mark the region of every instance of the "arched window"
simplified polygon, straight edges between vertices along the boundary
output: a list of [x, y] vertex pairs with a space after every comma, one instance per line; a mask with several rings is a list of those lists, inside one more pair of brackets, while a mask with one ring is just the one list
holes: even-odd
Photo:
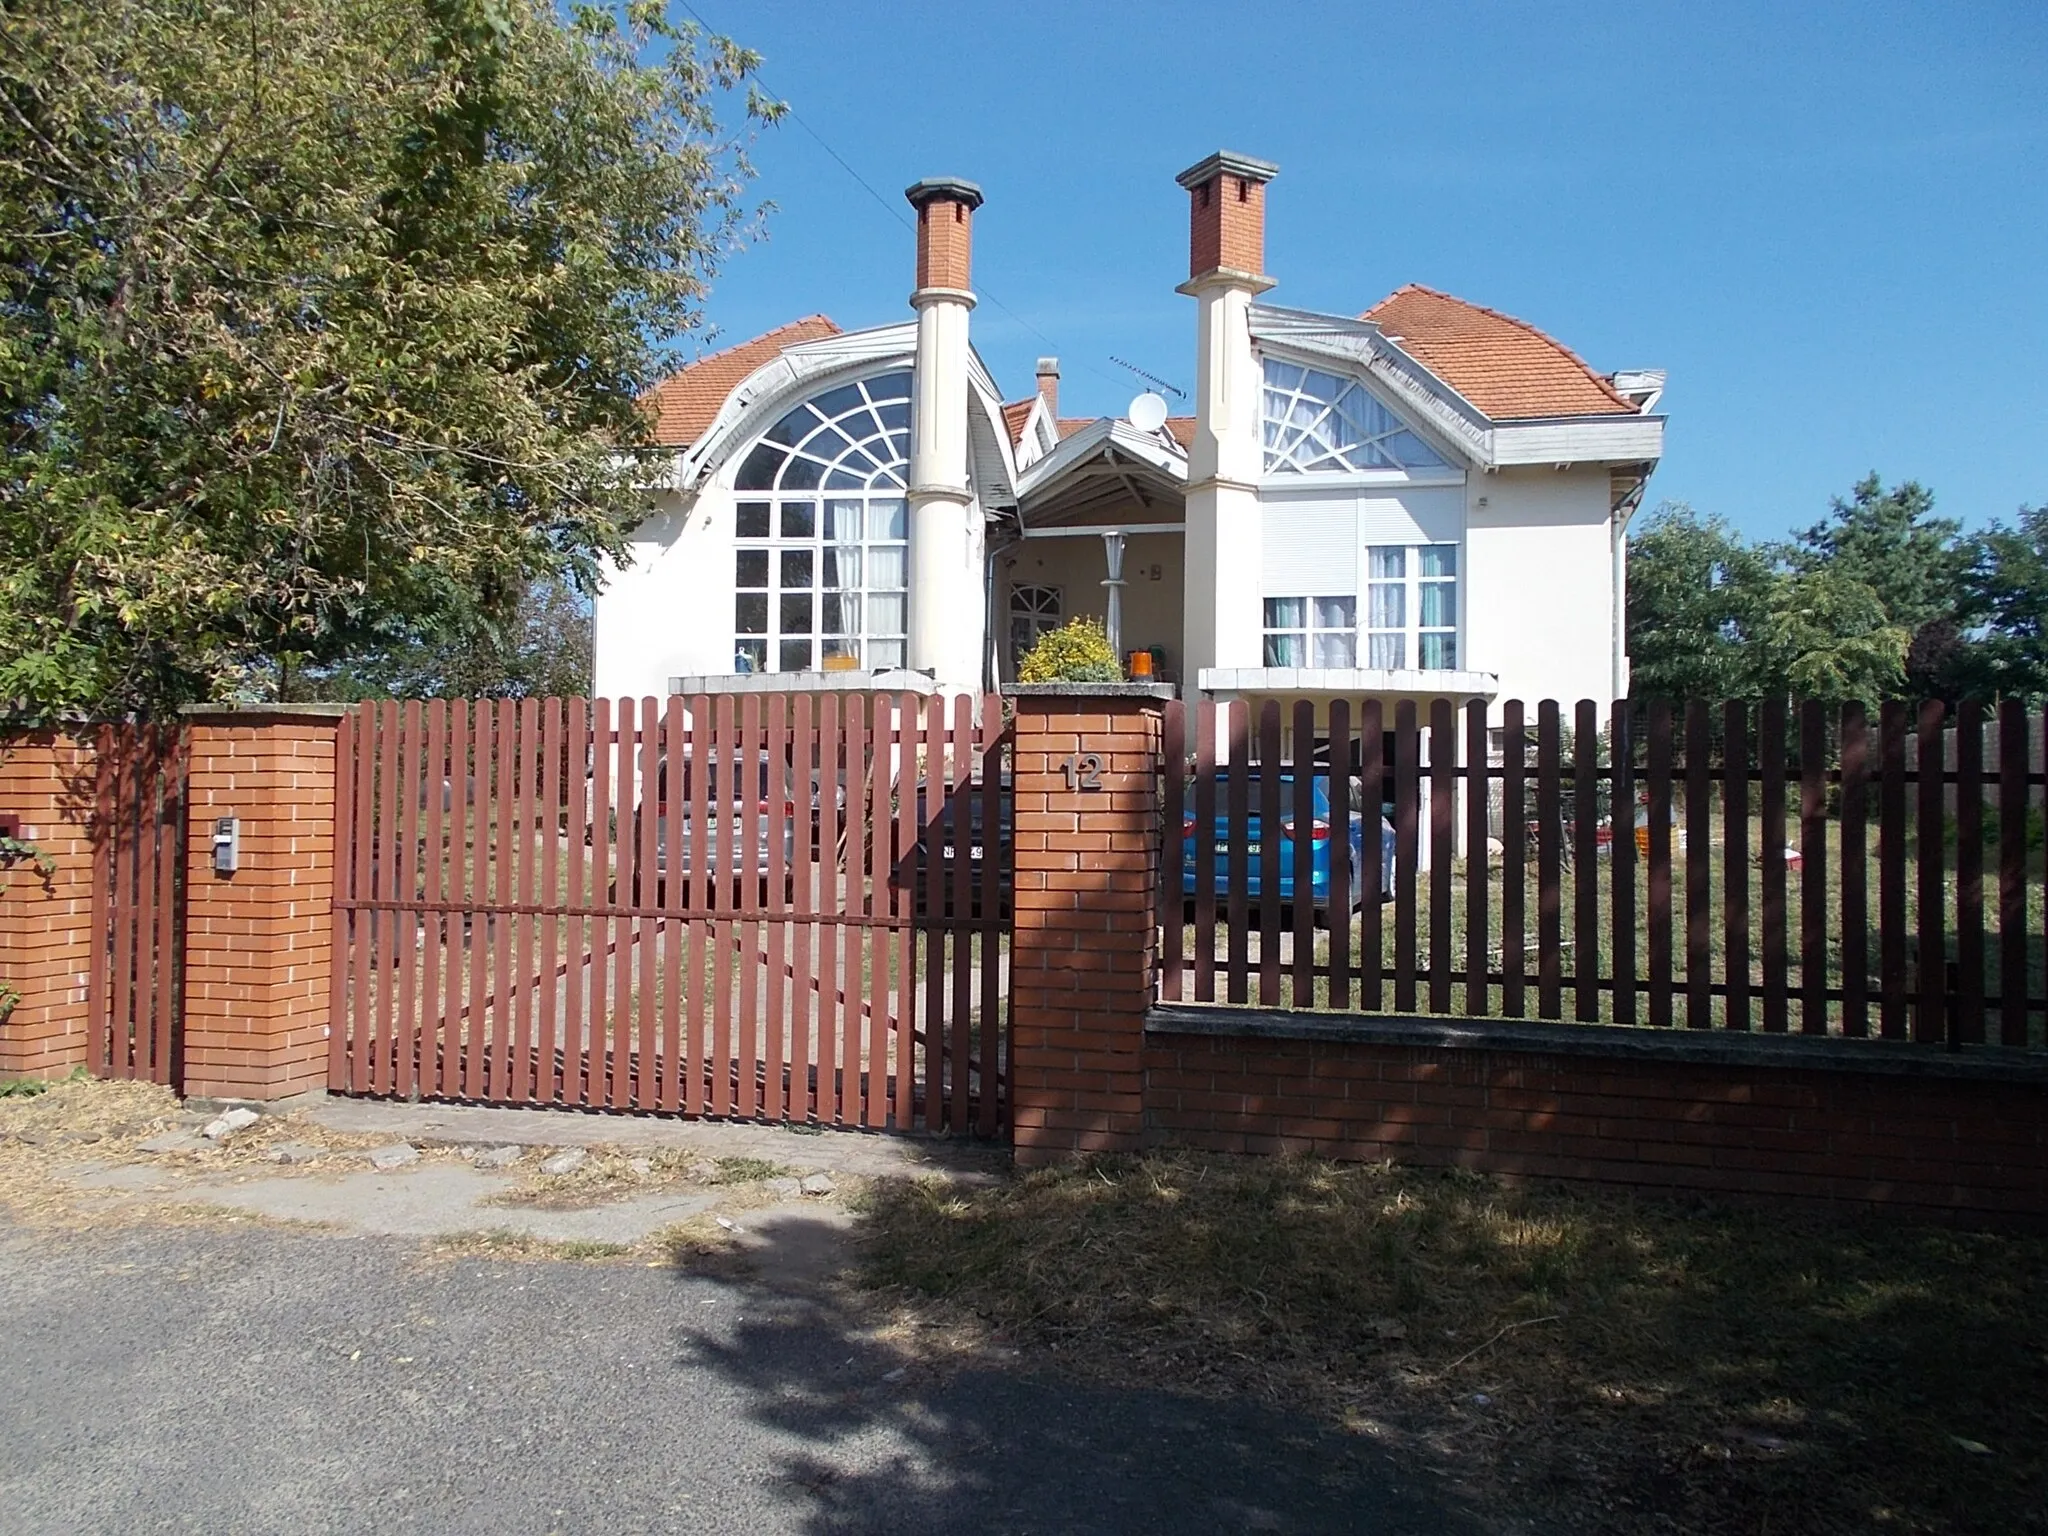
[[784, 672], [845, 668], [873, 670], [904, 665], [907, 624], [907, 506], [905, 498], [911, 375], [902, 371], [835, 387], [794, 408], [773, 425], [743, 461], [736, 477], [736, 665], [742, 670]]
[[1019, 664], [1042, 636], [1060, 626], [1062, 609], [1061, 588], [1044, 585], [1019, 585], [1012, 589], [1010, 600], [1010, 642], [1012, 668]]
[[1445, 468], [1447, 463], [1357, 381], [1269, 357], [1264, 360], [1263, 442], [1266, 473]]

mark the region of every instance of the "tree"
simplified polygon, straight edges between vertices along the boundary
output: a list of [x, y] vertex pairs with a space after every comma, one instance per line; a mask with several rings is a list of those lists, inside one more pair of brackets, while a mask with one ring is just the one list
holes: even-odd
[[1976, 555], [1972, 543], [1961, 537], [1959, 521], [1933, 516], [1934, 498], [1930, 491], [1910, 479], [1886, 491], [1875, 471], [1856, 484], [1849, 499], [1833, 498], [1830, 516], [1796, 536], [1790, 558], [1793, 568], [1810, 574], [1824, 569], [1873, 590], [1889, 624], [1904, 629], [1909, 637], [1906, 669], [1901, 679], [1915, 695], [1954, 698], [1959, 687], [1958, 666], [1964, 638], [1957, 622], [1959, 602]]
[[2048, 698], [2048, 505], [2020, 509], [2015, 527], [1995, 521], [1979, 540], [1977, 560], [1971, 572], [1968, 616], [1981, 630], [1959, 667], [1972, 691], [1984, 696], [2014, 697], [2036, 704]]
[[590, 600], [563, 579], [543, 577], [528, 584], [503, 614], [481, 614], [419, 642], [372, 650], [336, 666], [297, 675], [288, 691], [305, 699], [582, 697], [592, 689], [592, 610]]
[[543, 0], [7, 0], [0, 40], [0, 434], [0, 708], [18, 717], [162, 710], [191, 699], [288, 689], [291, 671], [507, 620], [534, 581], [568, 578], [586, 589], [645, 505], [634, 454], [646, 428], [637, 402], [678, 336], [700, 325], [707, 282], [742, 227], [746, 156], [716, 119], [725, 93], [743, 91], [746, 116], [776, 115], [748, 84], [755, 56], [687, 26], [671, 27], [649, 0], [561, 13]]
[[1906, 674], [1908, 632], [1890, 621], [1873, 587], [1825, 565], [1813, 570], [1784, 572], [1774, 576], [1748, 663], [1750, 685], [1741, 696], [1876, 701], [1895, 695]]
[[1684, 503], [1664, 503], [1633, 534], [1629, 548], [1627, 628], [1632, 694], [1638, 697], [1725, 698], [1750, 696], [1757, 683], [1752, 643], [1768, 611], [1776, 578], [1770, 554], [1744, 542], [1722, 519], [1702, 515]]

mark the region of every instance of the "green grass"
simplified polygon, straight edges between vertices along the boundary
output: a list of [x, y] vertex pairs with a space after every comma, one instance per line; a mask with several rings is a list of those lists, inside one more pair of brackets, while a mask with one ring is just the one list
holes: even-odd
[[867, 1195], [862, 1283], [930, 1319], [986, 1333], [1088, 1377], [1259, 1397], [1351, 1427], [1446, 1477], [1479, 1507], [1574, 1531], [1970, 1532], [2048, 1530], [2048, 1240], [1943, 1230], [1882, 1219], [1829, 1221], [1754, 1210], [1659, 1204], [1610, 1193], [1509, 1187], [1481, 1176], [1316, 1162], [1161, 1154], [1040, 1172], [994, 1188], [881, 1182]]

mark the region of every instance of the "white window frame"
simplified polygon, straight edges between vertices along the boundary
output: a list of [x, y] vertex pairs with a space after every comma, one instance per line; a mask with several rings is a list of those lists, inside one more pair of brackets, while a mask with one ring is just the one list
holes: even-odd
[[[1364, 561], [1364, 600], [1361, 606], [1360, 646], [1366, 667], [1379, 668], [1387, 664], [1375, 656], [1374, 639], [1384, 637], [1399, 637], [1401, 654], [1390, 670], [1459, 670], [1462, 650], [1462, 604], [1458, 590], [1462, 583], [1462, 545], [1448, 541], [1405, 544], [1366, 545]], [[1449, 625], [1422, 624], [1423, 588], [1448, 587], [1451, 593], [1452, 621]], [[1396, 587], [1400, 592], [1401, 614], [1398, 625], [1374, 626], [1374, 587]], [[1383, 551], [1401, 553], [1403, 569], [1398, 576], [1374, 577], [1374, 554]], [[1450, 576], [1424, 575], [1422, 568], [1424, 551], [1448, 552], [1452, 569]], [[1448, 641], [1450, 657], [1425, 662], [1423, 640]]]
[[1263, 474], [1277, 477], [1347, 475], [1392, 471], [1426, 478], [1454, 472], [1451, 462], [1359, 379], [1327, 366], [1261, 353], [1261, 433]]
[[[901, 667], [907, 660], [909, 562], [906, 481], [908, 455], [910, 374], [900, 368], [868, 378], [832, 384], [785, 412], [749, 449], [734, 477], [735, 667], [770, 673], [820, 670], [828, 659], [847, 657], [862, 671]], [[796, 609], [783, 599], [808, 600], [809, 627], [788, 622]], [[784, 555], [809, 553], [808, 586], [793, 579], [798, 565]], [[839, 598], [840, 624], [829, 630], [825, 623], [827, 599]], [[765, 585], [739, 581], [757, 563], [765, 563]], [[897, 622], [877, 624], [878, 609], [894, 604]], [[894, 568], [901, 581], [878, 581], [878, 566]], [[809, 533], [800, 528], [803, 508], [809, 508]], [[843, 567], [850, 561], [859, 566], [849, 581]], [[741, 489], [748, 478], [768, 483]], [[827, 583], [828, 563], [838, 579]], [[765, 614], [752, 612], [760, 598]]]
[[[1313, 596], [1266, 596], [1262, 601], [1262, 662], [1269, 667], [1324, 668], [1349, 668], [1356, 665], [1358, 641], [1357, 600], [1353, 594], [1322, 594]], [[1296, 602], [1303, 604], [1301, 625], [1277, 622], [1273, 604]], [[1292, 663], [1274, 656], [1275, 640], [1298, 639], [1303, 659]], [[1327, 659], [1319, 642], [1341, 639], [1348, 658]], [[1327, 605], [1347, 605], [1351, 612], [1348, 623], [1327, 623]]]
[[[1010, 592], [1008, 634], [1013, 672], [1041, 637], [1060, 627], [1064, 616], [1063, 588], [1054, 585], [1033, 582], [1014, 585]], [[1020, 608], [1020, 599], [1026, 594], [1037, 594], [1041, 600], [1033, 606]], [[1019, 624], [1029, 625], [1031, 632], [1029, 638], [1020, 641]]]

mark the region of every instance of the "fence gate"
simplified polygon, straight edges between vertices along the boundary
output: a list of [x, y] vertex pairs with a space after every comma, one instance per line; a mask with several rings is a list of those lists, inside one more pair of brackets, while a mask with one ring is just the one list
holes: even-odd
[[911, 695], [764, 693], [660, 700], [386, 701], [353, 709], [339, 735], [331, 1088], [346, 1093], [687, 1113], [862, 1128], [999, 1134], [1006, 1129], [1002, 1015], [1010, 901], [1011, 821], [999, 698], [927, 700]]
[[182, 1089], [182, 967], [184, 930], [186, 758], [183, 732], [178, 726], [109, 726], [99, 731], [94, 786], [93, 950], [87, 984], [92, 1071], [102, 1077], [142, 1079]]

